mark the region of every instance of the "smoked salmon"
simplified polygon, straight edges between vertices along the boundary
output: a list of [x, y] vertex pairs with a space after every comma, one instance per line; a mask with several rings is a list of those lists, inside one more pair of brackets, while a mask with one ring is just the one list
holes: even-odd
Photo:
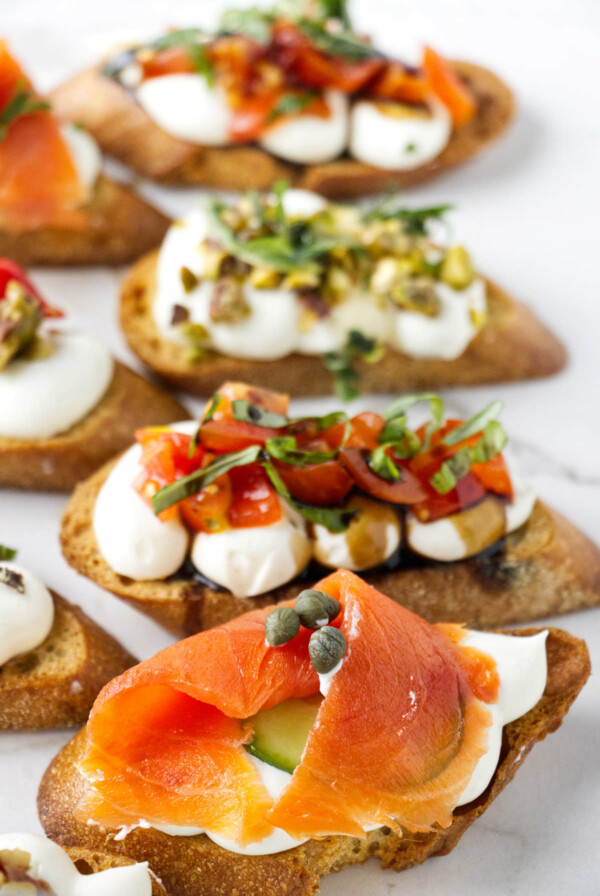
[[152, 824], [195, 826], [243, 845], [263, 839], [278, 826], [296, 839], [317, 838], [336, 833], [363, 837], [368, 826], [388, 825], [396, 831], [428, 831], [435, 825], [446, 826], [486, 747], [491, 714], [485, 704], [497, 698], [493, 666], [461, 650], [459, 627], [435, 627], [398, 605], [351, 573], [341, 569], [321, 581], [317, 587], [338, 600], [342, 610], [332, 623], [346, 636], [347, 652], [322, 702], [301, 759], [286, 789], [274, 803], [243, 746], [252, 739], [251, 715], [287, 700], [318, 695], [321, 683], [308, 654], [309, 631], [304, 629], [283, 647], [271, 648], [265, 640], [265, 620], [272, 607], [256, 611], [173, 645], [115, 679], [100, 693], [89, 719], [85, 752], [79, 767], [90, 785], [75, 811], [78, 819], [114, 827], [138, 824], [141, 818]]
[[87, 220], [80, 207], [90, 198], [88, 190], [81, 181], [74, 161], [62, 131], [62, 123], [52, 112], [48, 104], [39, 99], [19, 64], [9, 52], [5, 41], [0, 41], [0, 227], [7, 231], [24, 232], [48, 226], [82, 228]]

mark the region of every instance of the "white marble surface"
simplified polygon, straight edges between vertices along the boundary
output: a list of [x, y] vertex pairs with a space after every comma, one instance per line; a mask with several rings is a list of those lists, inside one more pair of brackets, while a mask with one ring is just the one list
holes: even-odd
[[[498, 395], [506, 400], [505, 420], [524, 471], [542, 496], [572, 518], [600, 543], [599, 376], [600, 301], [598, 294], [597, 206], [600, 199], [600, 120], [597, 113], [600, 93], [596, 62], [600, 27], [600, 8], [595, 0], [508, 0], [496, 4], [465, 0], [426, 0], [418, 5], [404, 0], [355, 0], [360, 25], [383, 36], [387, 47], [404, 44], [404, 32], [431, 42], [446, 53], [487, 64], [509, 80], [519, 98], [519, 117], [509, 136], [484, 157], [409, 195], [412, 202], [451, 201], [460, 207], [453, 219], [482, 269], [535, 308], [567, 343], [572, 356], [568, 369], [556, 379], [507, 387], [455, 391], [450, 399], [465, 412]], [[532, 896], [537, 893], [594, 896], [600, 891], [600, 863], [596, 837], [600, 818], [600, 690], [593, 676], [562, 729], [536, 748], [514, 782], [464, 838], [452, 854], [400, 875], [380, 871], [374, 861], [325, 880], [323, 896], [368, 892], [380, 896], [395, 890], [409, 896], [425, 892], [447, 896]], [[97, 5], [69, 0], [1, 0], [2, 29], [42, 86], [49, 87], [121, 35], [150, 33], [167, 24], [192, 24], [199, 13], [209, 22], [223, 4], [213, 0], [180, 0], [176, 6], [156, 0], [105, 0]], [[20, 548], [20, 559], [106, 626], [140, 657], [148, 656], [170, 641], [159, 627], [73, 573], [60, 556], [56, 534], [65, 497], [3, 492], [0, 496], [0, 542]], [[36, 786], [46, 764], [69, 735], [63, 732], [0, 736], [0, 830], [38, 829], [35, 807]], [[120, 358], [133, 362], [116, 327], [117, 272], [95, 269], [86, 271], [39, 271], [36, 278], [51, 300], [69, 310], [72, 322], [100, 334]], [[553, 621], [588, 640], [593, 660], [600, 661], [600, 609]], [[196, 202], [197, 191], [167, 191], [148, 186], [148, 193], [174, 213]], [[308, 403], [297, 402], [295, 410], [304, 411]]]

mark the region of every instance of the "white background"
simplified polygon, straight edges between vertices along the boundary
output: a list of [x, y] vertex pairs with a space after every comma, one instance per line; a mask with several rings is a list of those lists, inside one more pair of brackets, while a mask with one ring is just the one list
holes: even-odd
[[[453, 222], [483, 270], [536, 310], [569, 345], [570, 367], [559, 377], [537, 383], [454, 392], [451, 400], [461, 411], [475, 410], [492, 397], [504, 397], [507, 406], [504, 417], [523, 470], [542, 496], [572, 518], [600, 544], [599, 387], [600, 297], [597, 280], [600, 255], [597, 209], [600, 199], [600, 74], [599, 69], [600, 5], [594, 0], [506, 0], [496, 3], [473, 0], [355, 0], [356, 20], [389, 50], [428, 41], [448, 55], [483, 63], [501, 74], [516, 91], [519, 102], [518, 120], [508, 136], [480, 159], [407, 196], [414, 204], [449, 201], [459, 206]], [[323, 896], [368, 892], [372, 896], [398, 891], [405, 896], [499, 896], [532, 894], [594, 896], [600, 892], [598, 829], [600, 821], [600, 692], [593, 676], [561, 730], [535, 749], [514, 782], [450, 855], [400, 875], [380, 871], [375, 862], [328, 878], [322, 885]], [[222, 3], [181, 0], [175, 4], [144, 0], [0, 0], [1, 27], [41, 88], [51, 87], [121, 37], [152, 35], [166, 25], [212, 24]], [[141, 658], [169, 643], [169, 636], [150, 621], [71, 572], [60, 555], [56, 536], [65, 497], [4, 492], [0, 497], [0, 542], [20, 548], [20, 559], [71, 600], [79, 602]], [[46, 764], [68, 737], [64, 731], [0, 736], [0, 830], [39, 829], [34, 806], [37, 784]], [[68, 309], [73, 325], [88, 328], [103, 337], [119, 358], [133, 362], [115, 325], [118, 272], [92, 268], [85, 271], [39, 271], [37, 279], [51, 301]], [[600, 609], [556, 621], [587, 640], [594, 660], [600, 661]], [[146, 192], [174, 214], [197, 202], [198, 191], [166, 191], [150, 186]]]

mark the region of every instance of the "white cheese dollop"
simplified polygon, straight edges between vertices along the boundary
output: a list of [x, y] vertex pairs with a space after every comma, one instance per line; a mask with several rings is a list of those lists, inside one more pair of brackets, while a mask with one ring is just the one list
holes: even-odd
[[0, 373], [0, 437], [40, 440], [50, 438], [68, 430], [86, 416], [102, 399], [113, 377], [114, 363], [106, 348], [97, 340], [89, 335], [65, 332], [52, 334], [48, 337], [54, 349], [48, 357], [32, 358], [20, 357], [10, 362]]
[[348, 134], [348, 99], [341, 91], [329, 90], [323, 95], [330, 113], [328, 119], [306, 113], [274, 122], [270, 127], [259, 139], [259, 144], [273, 154], [289, 161], [300, 164], [318, 164], [333, 160], [342, 154], [347, 144]]
[[[0, 833], [0, 851], [19, 851], [27, 853], [31, 859], [27, 873], [35, 880], [46, 883], [52, 891], [60, 896], [152, 896], [152, 880], [147, 862], [113, 868], [91, 874], [81, 874], [66, 852], [57, 844], [42, 836], [25, 833]], [[6, 888], [7, 894], [20, 892], [26, 885], [9, 884], [0, 888], [3, 893]]]
[[230, 142], [229, 133], [232, 114], [227, 102], [225, 92], [218, 86], [210, 86], [203, 75], [191, 73], [177, 73], [146, 79], [135, 90], [136, 99], [151, 118], [166, 132], [179, 139], [206, 146], [224, 146]]
[[295, 188], [289, 188], [283, 193], [282, 200], [282, 204], [285, 215], [289, 217], [309, 218], [326, 209], [328, 204], [326, 199], [313, 191]]
[[81, 183], [89, 190], [93, 189], [101, 170], [102, 164], [102, 154], [94, 138], [86, 131], [67, 122], [61, 128], [62, 135], [67, 144]]
[[299, 574], [309, 562], [311, 554], [311, 545], [303, 518], [280, 499], [282, 517], [278, 522], [263, 526], [239, 528], [228, 528], [220, 532], [208, 533], [198, 532], [194, 538], [191, 553], [191, 560], [197, 570], [211, 580], [228, 589], [234, 596], [243, 598], [265, 593], [289, 581]]
[[[456, 805], [463, 806], [478, 797], [490, 783], [499, 762], [503, 726], [523, 715], [535, 706], [543, 694], [547, 676], [547, 664], [545, 646], [547, 631], [528, 637], [520, 637], [468, 631], [459, 645], [477, 649], [491, 656], [496, 662], [500, 682], [497, 704], [484, 704], [492, 715], [492, 723], [489, 729], [487, 751], [479, 760], [469, 783]], [[286, 832], [278, 828], [266, 839], [243, 847], [234, 841], [226, 840], [200, 828], [190, 827], [152, 825], [170, 836], [191, 836], [204, 833], [217, 844], [232, 852], [247, 855], [275, 854], [306, 842], [293, 840]], [[288, 785], [291, 775], [254, 757], [250, 757], [270, 795], [275, 801]], [[326, 698], [334, 677], [343, 665], [343, 659], [329, 674], [320, 676], [320, 690]], [[140, 820], [140, 827], [149, 827], [146, 821]], [[131, 829], [124, 829], [125, 834]]]
[[366, 164], [389, 170], [407, 170], [416, 168], [438, 156], [448, 143], [452, 130], [451, 118], [445, 106], [436, 100], [430, 103], [431, 116], [426, 117], [408, 106], [390, 103], [359, 100], [351, 107], [349, 149], [353, 157]]
[[[112, 569], [117, 573], [135, 580], [160, 580], [172, 575], [181, 567], [187, 554], [189, 539], [187, 530], [178, 517], [162, 522], [134, 489], [132, 484], [140, 472], [141, 445], [133, 445], [119, 460], [100, 489], [94, 508], [93, 527], [99, 551]], [[189, 432], [194, 432], [197, 424], [188, 425]], [[173, 427], [179, 430], [184, 428], [179, 426]]]
[[[451, 562], [465, 559], [472, 555], [458, 529], [449, 518], [442, 518], [426, 523], [420, 522], [416, 516], [409, 511], [406, 516], [406, 528], [407, 542], [411, 549], [422, 556], [441, 562]], [[536, 494], [530, 487], [521, 485], [514, 488], [514, 501], [505, 503], [505, 534], [511, 532], [523, 525], [531, 515], [536, 499]], [[459, 517], [460, 512], [452, 516]]]
[[15, 563], [0, 561], [0, 667], [9, 660], [36, 648], [45, 640], [52, 628], [54, 620], [54, 602], [47, 588], [34, 574]]
[[418, 312], [403, 310], [395, 312], [395, 347], [408, 356], [418, 358], [439, 358], [445, 360], [457, 359], [465, 350], [477, 333], [480, 327], [472, 319], [482, 319], [486, 309], [486, 291], [485, 282], [480, 278], [476, 278], [465, 290], [455, 290], [441, 281], [435, 281], [434, 289], [442, 304], [439, 313], [433, 318]]

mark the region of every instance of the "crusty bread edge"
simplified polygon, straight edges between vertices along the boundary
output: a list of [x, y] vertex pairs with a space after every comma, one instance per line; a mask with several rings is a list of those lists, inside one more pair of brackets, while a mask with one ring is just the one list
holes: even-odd
[[[402, 390], [496, 383], [549, 376], [565, 367], [567, 357], [565, 347], [526, 306], [516, 301], [492, 281], [486, 281], [488, 298], [488, 318], [483, 328], [458, 359], [448, 360], [412, 358], [389, 349], [377, 364], [357, 364], [361, 374], [361, 385], [364, 391], [397, 393]], [[239, 380], [299, 396], [317, 396], [331, 393], [332, 380], [320, 357], [295, 353], [276, 361], [256, 361], [231, 358], [212, 352], [199, 362], [190, 362], [183, 347], [162, 337], [151, 313], [156, 287], [156, 269], [158, 253], [154, 252], [139, 260], [125, 278], [121, 291], [120, 323], [130, 348], [148, 367], [172, 385], [195, 395], [209, 396], [226, 380]]]
[[[292, 850], [271, 856], [249, 857], [226, 852], [204, 836], [180, 838], [170, 837], [153, 829], [136, 829], [121, 841], [114, 841], [115, 831], [96, 825], [86, 825], [74, 820], [73, 811], [86, 783], [75, 767], [84, 744], [85, 731], [80, 732], [58, 755], [43, 776], [38, 796], [38, 809], [41, 822], [48, 835], [60, 843], [74, 843], [91, 848], [98, 848], [150, 862], [170, 892], [179, 896], [229, 896], [234, 892], [243, 893], [260, 892], [262, 896], [280, 896], [283, 892], [297, 896], [313, 896], [318, 890], [320, 877], [375, 856], [383, 866], [401, 871], [432, 856], [450, 853], [467, 829], [485, 810], [511, 780], [534, 744], [558, 728], [591, 672], [586, 644], [563, 630], [550, 628], [547, 642], [548, 678], [544, 696], [530, 712], [505, 727], [500, 763], [489, 787], [476, 801], [455, 811], [452, 823], [448, 829], [400, 838], [386, 828], [371, 833], [363, 840], [346, 837], [329, 837], [319, 841], [311, 841]], [[509, 633], [516, 636], [532, 635], [539, 629], [527, 629]]]
[[31, 440], [0, 437], [0, 487], [36, 490], [69, 491], [80, 481], [93, 473], [98, 467], [130, 444], [136, 429], [148, 425], [163, 425], [186, 419], [189, 415], [185, 407], [169, 394], [119, 362], [115, 362], [113, 378], [103, 398], [85, 417], [66, 432], [45, 440]]
[[[24, 671], [9, 687], [0, 681], [0, 730], [22, 730], [78, 726], [84, 724], [95, 699], [104, 685], [137, 662], [136, 658], [123, 648], [116, 639], [86, 615], [82, 609], [54, 592], [51, 592], [55, 605], [55, 627], [61, 614], [67, 614], [75, 618], [82, 635], [84, 654], [79, 665], [66, 674], [56, 675], [43, 680], [37, 678], [32, 681]], [[54, 635], [51, 630], [48, 640]]]

